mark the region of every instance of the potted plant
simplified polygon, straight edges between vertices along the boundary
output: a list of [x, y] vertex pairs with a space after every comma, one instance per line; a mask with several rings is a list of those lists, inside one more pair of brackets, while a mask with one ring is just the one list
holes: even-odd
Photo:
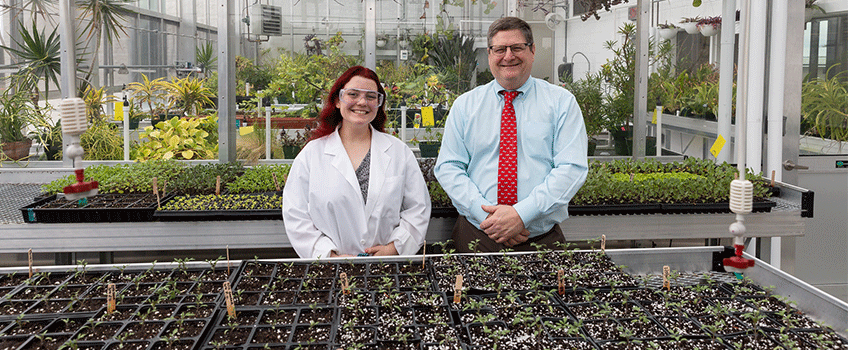
[[[631, 23], [626, 23], [617, 32], [624, 35], [624, 41], [620, 43], [613, 41], [608, 41], [603, 45], [612, 52], [615, 58], [602, 65], [599, 73], [602, 79], [611, 90], [605, 94], [603, 106], [604, 112], [604, 118], [603, 125], [613, 136], [616, 155], [632, 155], [632, 127], [634, 92], [635, 86], [634, 79], [636, 51], [634, 41], [635, 25]], [[646, 137], [646, 154], [655, 154], [655, 137]], [[654, 47], [649, 44], [649, 50], [654, 51]], [[663, 50], [659, 50], [661, 55], [665, 54]]]
[[801, 110], [803, 114], [802, 125], [806, 127], [805, 133], [836, 141], [839, 143], [839, 152], [842, 153], [842, 143], [848, 140], [848, 83], [841, 79], [844, 72], [832, 75], [830, 71], [835, 65], [828, 69], [826, 76], [831, 76], [831, 78], [819, 77], [806, 82], [802, 85], [802, 103]]
[[684, 29], [688, 34], [695, 34], [699, 32], [697, 25], [701, 18], [699, 17], [684, 17], [680, 22], [680, 27]]
[[[438, 153], [441, 146], [441, 142], [443, 134], [433, 126], [426, 126], [423, 140], [418, 140], [418, 144], [420, 152], [420, 156], [426, 158], [428, 157], [433, 158], [438, 156]], [[444, 120], [436, 121], [437, 127], [441, 128]]]
[[142, 81], [138, 82], [131, 82], [126, 88], [132, 93], [134, 102], [136, 102], [140, 105], [145, 103], [148, 107], [147, 112], [151, 120], [151, 124], [155, 125], [164, 118], [166, 110], [163, 102], [166, 97], [166, 89], [164, 83], [164, 78], [149, 79], [145, 74], [141, 74]]
[[51, 125], [50, 122], [45, 119], [43, 123], [38, 123], [41, 125], [35, 125], [35, 130], [30, 133], [30, 137], [38, 141], [43, 147], [46, 160], [59, 160], [59, 153], [62, 149], [63, 143], [61, 121], [57, 121]]
[[280, 130], [280, 142], [283, 149], [284, 159], [294, 159], [311, 137], [312, 131], [310, 125], [306, 125], [302, 130], [296, 130], [293, 136], [285, 129]]
[[2, 160], [7, 159], [17, 161], [29, 157], [32, 140], [26, 136], [26, 130], [40, 114], [40, 111], [33, 107], [31, 92], [38, 80], [36, 76], [26, 71], [12, 75], [11, 80], [0, 98], [0, 143], [2, 143]]
[[181, 109], [179, 116], [196, 116], [198, 111], [200, 111], [204, 106], [213, 104], [211, 99], [215, 94], [204, 85], [202, 80], [188, 75], [186, 78], [176, 78], [171, 81], [163, 82], [164, 88], [167, 92], [169, 100], [169, 105]]
[[701, 20], [697, 22], [697, 26], [700, 31], [702, 35], [709, 37], [715, 35], [719, 32], [721, 24], [721, 16], [717, 16], [713, 17], [708, 17]]
[[383, 48], [387, 45], [388, 41], [388, 37], [384, 34], [379, 34], [381, 35], [377, 35], [376, 40], [376, 46], [379, 48]]
[[673, 24], [663, 23], [658, 25], [658, 34], [664, 39], [669, 40], [675, 37], [680, 28]]

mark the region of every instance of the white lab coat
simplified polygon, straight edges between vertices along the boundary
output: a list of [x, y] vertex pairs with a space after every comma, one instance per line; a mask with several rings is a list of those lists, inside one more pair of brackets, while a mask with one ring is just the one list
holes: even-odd
[[355, 171], [342, 143], [337, 129], [333, 134], [309, 142], [295, 159], [285, 184], [282, 209], [286, 233], [294, 249], [301, 258], [328, 257], [332, 249], [341, 254], [356, 255], [375, 245], [394, 242], [399, 255], [413, 255], [421, 248], [429, 222], [431, 205], [428, 191], [418, 164], [411, 150], [400, 140], [390, 135], [376, 131], [372, 128], [370, 175], [366, 204], [363, 199]]

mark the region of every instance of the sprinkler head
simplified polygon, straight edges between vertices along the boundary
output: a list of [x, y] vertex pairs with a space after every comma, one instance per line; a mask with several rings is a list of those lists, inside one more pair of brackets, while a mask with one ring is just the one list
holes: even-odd
[[99, 184], [97, 181], [84, 182], [84, 169], [76, 169], [75, 172], [77, 183], [64, 187], [63, 190], [65, 197], [69, 200], [73, 200], [85, 198], [98, 194]]

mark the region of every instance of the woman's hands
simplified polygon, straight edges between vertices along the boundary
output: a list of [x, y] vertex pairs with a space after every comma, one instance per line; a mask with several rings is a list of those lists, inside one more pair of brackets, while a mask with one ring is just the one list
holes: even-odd
[[353, 255], [347, 254], [341, 254], [341, 255], [337, 253], [337, 252], [333, 250], [330, 254], [330, 257], [354, 257]]
[[395, 247], [394, 242], [392, 242], [386, 245], [376, 245], [372, 247], [364, 249], [366, 253], [372, 256], [381, 256], [398, 255], [399, 253]]

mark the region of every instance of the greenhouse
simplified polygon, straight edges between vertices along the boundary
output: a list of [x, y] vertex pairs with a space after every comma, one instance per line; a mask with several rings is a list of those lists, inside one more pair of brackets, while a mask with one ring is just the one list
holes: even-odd
[[848, 4], [841, 0], [264, 0], [254, 1], [196, 0], [0, 0], [0, 350], [61, 349], [225, 350], [300, 349], [848, 349]]

